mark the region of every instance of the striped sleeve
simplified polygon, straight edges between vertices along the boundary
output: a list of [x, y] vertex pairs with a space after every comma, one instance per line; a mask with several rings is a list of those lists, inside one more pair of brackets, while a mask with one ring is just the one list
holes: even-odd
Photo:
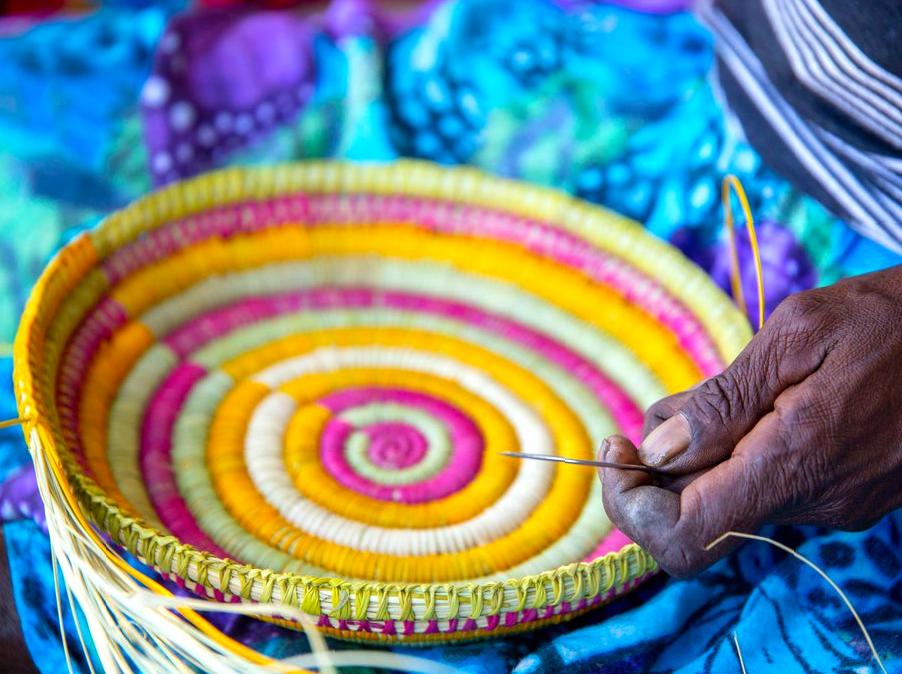
[[839, 0], [705, 0], [696, 7], [700, 18], [713, 32], [717, 41], [721, 90], [749, 138], [768, 163], [850, 223], [857, 231], [896, 252], [902, 252], [902, 51], [899, 46], [902, 29], [902, 4], [895, 0], [873, 0], [867, 3], [850, 3]]

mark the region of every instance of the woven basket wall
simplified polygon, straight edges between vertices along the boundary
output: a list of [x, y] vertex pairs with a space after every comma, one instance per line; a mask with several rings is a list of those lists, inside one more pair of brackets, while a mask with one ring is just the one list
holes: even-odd
[[618, 431], [638, 440], [645, 406], [722, 369], [751, 337], [747, 322], [701, 270], [634, 223], [556, 192], [489, 177], [476, 171], [411, 162], [367, 166], [322, 162], [216, 172], [164, 189], [113, 215], [63, 249], [43, 274], [27, 307], [16, 343], [15, 379], [20, 410], [46, 446], [58, 452], [84, 508], [101, 530], [164, 575], [214, 600], [284, 602], [315, 616], [324, 632], [348, 638], [421, 642], [475, 638], [532, 628], [576, 615], [626, 591], [656, 571], [654, 561], [607, 522], [594, 470], [500, 457], [503, 450], [592, 458], [601, 438]]

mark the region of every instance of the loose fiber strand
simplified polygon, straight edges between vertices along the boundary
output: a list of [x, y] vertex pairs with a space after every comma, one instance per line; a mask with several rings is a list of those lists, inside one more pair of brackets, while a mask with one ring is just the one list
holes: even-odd
[[[61, 573], [65, 580], [67, 574], [65, 568], [68, 564], [66, 557], [60, 557], [57, 551], [59, 537], [53, 535], [57, 528], [58, 522], [53, 510], [47, 507], [47, 523], [51, 541], [51, 558], [53, 566], [53, 572], [54, 586], [57, 604], [57, 612], [64, 652], [68, 669], [72, 672], [71, 654], [68, 645], [68, 641], [65, 635], [62, 609], [63, 607], [59, 590], [59, 577]], [[79, 603], [73, 595], [72, 585], [68, 581], [65, 585], [66, 595], [77, 632], [80, 644], [86, 656], [88, 652], [85, 648], [85, 644], [81, 630], [75, 605]], [[93, 674], [94, 670], [91, 658], [86, 657], [89, 669]], [[85, 619], [91, 621], [91, 617], [87, 614]]]
[[[54, 543], [52, 547], [54, 559], [60, 563], [64, 579], [68, 579], [66, 583], [67, 595], [71, 597], [74, 590], [75, 596], [70, 603], [77, 630], [79, 628], [75, 605], [79, 606], [91, 631], [95, 636], [95, 643], [98, 656], [106, 671], [120, 671], [126, 659], [118, 653], [119, 640], [108, 641], [96, 638], [105, 631], [104, 626], [108, 623], [122, 626], [127, 623], [98, 620], [98, 612], [105, 611], [104, 600], [108, 593], [83, 592], [85, 584], [77, 567], [73, 568], [69, 554], [59, 554], [58, 547], [65, 547], [60, 542], [66, 528], [70, 526], [64, 519], [59, 518], [57, 510], [50, 505], [47, 509], [48, 530]], [[82, 649], [86, 648], [84, 642], [81, 640]], [[73, 545], [79, 545], [77, 539]], [[88, 656], [86, 649], [84, 654]]]
[[743, 289], [738, 253], [738, 247], [734, 225], [734, 219], [730, 192], [732, 187], [738, 198], [744, 215], [751, 246], [756, 275], [756, 280], [758, 299], [758, 330], [763, 327], [765, 320], [765, 306], [762, 263], [754, 221], [748, 200], [742, 184], [736, 176], [730, 174], [724, 177], [722, 185], [722, 201], [724, 210], [725, 226], [729, 233], [731, 256], [731, 285], [734, 297], [739, 307], [743, 313], [747, 313], [747, 307]]
[[[335, 665], [364, 664], [404, 671], [443, 674], [454, 670], [430, 660], [386, 652], [352, 651], [336, 654], [328, 652], [324, 639], [307, 615], [292, 607], [274, 604], [231, 604], [160, 594], [142, 588], [120, 567], [106, 563], [105, 556], [116, 554], [69, 508], [67, 491], [37, 440], [33, 448], [39, 489], [46, 505], [48, 525], [54, 551], [54, 564], [58, 564], [72, 604], [79, 607], [91, 630], [98, 656], [107, 672], [132, 672], [130, 661], [145, 671], [193, 671], [192, 666], [220, 672], [252, 672], [258, 665], [284, 672], [300, 672], [294, 659], [251, 664], [227, 650], [209, 635], [187, 628], [177, 612], [198, 610], [285, 617], [298, 621], [306, 631], [313, 652], [300, 657], [304, 667], [314, 667], [327, 674], [335, 674]], [[62, 602], [58, 601], [59, 618], [62, 626]], [[78, 624], [82, 648], [87, 652]]]
[[771, 538], [759, 535], [733, 531], [728, 531], [706, 546], [705, 550], [709, 550], [728, 538], [733, 537], [765, 542], [770, 544], [788, 553], [814, 570], [829, 584], [842, 599], [854, 617], [881, 671], [885, 674], [887, 671], [879, 655], [867, 629], [859, 615], [844, 592], [819, 566], [788, 546]]
[[[66, 584], [66, 594], [79, 642], [84, 653], [88, 653], [80, 621], [75, 608], [75, 601], [71, 590]], [[86, 657], [87, 666], [91, 674], [95, 674], [95, 670], [91, 657]], [[56, 586], [59, 583], [55, 577], [54, 581]], [[56, 565], [54, 565], [54, 574], [56, 574]]]
[[18, 418], [0, 421], [0, 429], [8, 428], [23, 424], [25, 423], [26, 419], [20, 417]]
[[58, 578], [58, 566], [56, 557], [52, 550], [52, 543], [51, 546], [51, 554], [52, 568], [57, 614], [58, 627], [67, 667], [69, 674], [73, 674], [72, 664], [65, 632]]
[[734, 630], [732, 637], [740, 666], [741, 674], [747, 674], [747, 672], [742, 653], [739, 643], [737, 634]]
[[[117, 631], [122, 635], [122, 624], [127, 624], [127, 619], [122, 622], [104, 621], [100, 615], [108, 601], [114, 603], [120, 598], [124, 579], [117, 570], [102, 562], [95, 563], [96, 550], [85, 552], [81, 538], [86, 534], [91, 537], [92, 531], [85, 530], [77, 520], [80, 513], [73, 513], [64, 502], [65, 488], [55, 478], [56, 472], [44, 462], [46, 458], [38, 444], [34, 452], [38, 484], [47, 507], [48, 529], [55, 540], [58, 558], [62, 563], [63, 576], [74, 591], [80, 607], [94, 634], [97, 653], [107, 671], [131, 671], [114, 635], [109, 630]], [[177, 617], [167, 611], [167, 615], [142, 615], [141, 619], [149, 619], [158, 624], [161, 620], [170, 623], [162, 635], [177, 644], [184, 641], [187, 634]], [[155, 648], [147, 648], [147, 639], [138, 642], [139, 650], [164, 666], [162, 653]], [[220, 671], [248, 671], [246, 667], [236, 667], [232, 661], [228, 667], [216, 668]], [[209, 664], [216, 655], [208, 652], [200, 659]], [[120, 600], [120, 604], [130, 613], [129, 602]], [[78, 536], [70, 536], [73, 528], [81, 529]], [[99, 539], [93, 542], [99, 547], [106, 545]], [[95, 598], [99, 600], [99, 606], [92, 603]], [[94, 591], [83, 592], [90, 586]]]
[[150, 608], [167, 608], [171, 609], [188, 608], [204, 611], [213, 611], [223, 613], [233, 613], [249, 616], [276, 616], [292, 619], [300, 623], [310, 630], [307, 634], [312, 650], [310, 657], [317, 661], [315, 665], [320, 672], [336, 674], [326, 642], [322, 635], [315, 627], [311, 619], [301, 611], [289, 606], [280, 604], [230, 604], [186, 597], [165, 597], [145, 592], [135, 595], [136, 602]]

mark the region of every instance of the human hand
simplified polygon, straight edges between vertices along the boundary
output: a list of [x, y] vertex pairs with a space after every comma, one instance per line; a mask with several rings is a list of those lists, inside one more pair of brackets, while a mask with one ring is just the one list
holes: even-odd
[[606, 439], [601, 452], [606, 461], [647, 464], [665, 470], [672, 478], [656, 481], [645, 473], [612, 469], [601, 471], [605, 509], [613, 523], [652, 554], [664, 570], [680, 578], [696, 574], [740, 543], [731, 538], [706, 551], [706, 546], [727, 531], [753, 532], [766, 522], [808, 524], [855, 530], [867, 528], [902, 502], [902, 265], [883, 271], [844, 280], [832, 286], [789, 296], [726, 371], [690, 390], [658, 401], [646, 413], [644, 439], [638, 449], [620, 435]]

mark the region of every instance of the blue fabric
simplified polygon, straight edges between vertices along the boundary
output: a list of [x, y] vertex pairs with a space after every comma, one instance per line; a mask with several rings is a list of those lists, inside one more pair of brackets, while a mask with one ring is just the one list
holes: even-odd
[[[900, 258], [861, 238], [762, 164], [719, 106], [707, 78], [713, 60], [711, 39], [689, 15], [647, 16], [604, 4], [569, 10], [541, 1], [462, 0], [443, 4], [424, 21], [386, 36], [372, 32], [373, 22], [330, 19], [310, 25], [313, 96], [298, 117], [220, 156], [215, 163], [258, 162], [321, 156], [367, 159], [415, 156], [449, 164], [466, 162], [493, 172], [559, 187], [639, 220], [655, 234], [674, 243], [725, 286], [726, 247], [720, 233], [719, 181], [728, 170], [742, 178], [760, 221], [770, 309], [790, 292], [900, 262]], [[172, 12], [167, 7], [115, 8], [64, 22], [50, 22], [0, 40], [0, 339], [10, 341], [30, 284], [53, 252], [76, 232], [151, 187], [153, 154], [170, 150], [143, 127], [138, 95], [147, 76], [169, 66], [156, 46]], [[569, 624], [511, 638], [412, 651], [474, 673], [618, 672], [647, 671], [714, 672], [740, 671], [731, 635], [736, 634], [750, 672], [877, 671], [851, 615], [817, 574], [764, 544], [752, 543], [689, 582], [660, 577], [609, 606]], [[899, 514], [893, 514], [869, 531], [854, 534], [795, 528], [767, 531], [825, 567], [847, 593], [865, 621], [890, 671], [902, 672], [902, 564]], [[42, 672], [64, 671], [47, 540], [37, 524], [24, 520], [4, 525], [16, 598], [28, 647]], [[229, 632], [270, 654], [282, 656], [302, 651], [306, 642], [296, 634], [249, 620], [223, 620]], [[0, 430], [0, 479], [27, 459], [19, 432]], [[77, 671], [85, 671], [68, 613], [66, 627]], [[8, 387], [1, 387], [2, 418], [15, 416]], [[9, 358], [1, 360], [2, 381], [10, 381]]]

